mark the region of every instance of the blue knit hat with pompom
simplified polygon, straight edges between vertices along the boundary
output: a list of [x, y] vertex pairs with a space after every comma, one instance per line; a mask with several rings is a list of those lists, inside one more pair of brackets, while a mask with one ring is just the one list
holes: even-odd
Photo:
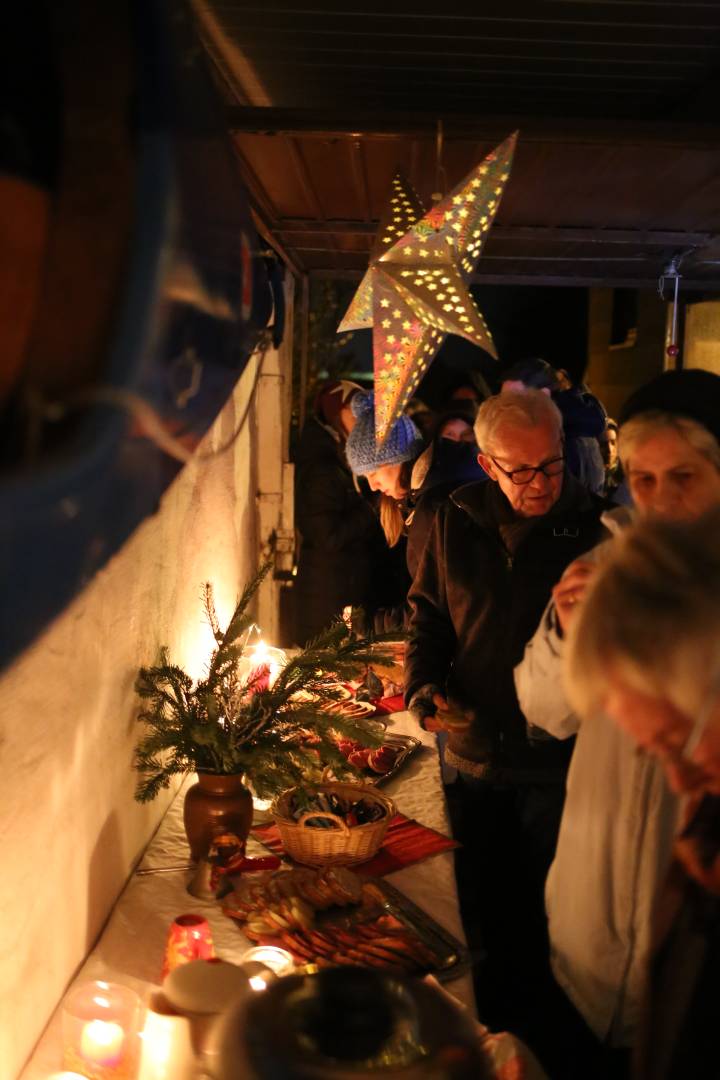
[[351, 409], [357, 420], [347, 439], [346, 448], [347, 461], [354, 474], [361, 475], [371, 472], [385, 465], [392, 465], [414, 460], [423, 449], [424, 444], [421, 434], [411, 419], [404, 415], [398, 418], [391, 427], [385, 440], [381, 446], [377, 445], [375, 437], [375, 425], [374, 392], [356, 393], [351, 402]]

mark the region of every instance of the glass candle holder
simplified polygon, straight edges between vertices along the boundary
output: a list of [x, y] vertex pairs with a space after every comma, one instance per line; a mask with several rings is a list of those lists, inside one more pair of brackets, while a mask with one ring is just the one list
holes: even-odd
[[128, 987], [102, 981], [96, 981], [81, 985], [69, 994], [63, 1007], [63, 1068], [91, 1080], [135, 1080], [139, 1055], [139, 1027], [143, 1004], [138, 995]]
[[176, 918], [169, 928], [162, 971], [162, 979], [179, 966], [194, 960], [208, 960], [214, 958], [214, 947], [210, 927], [207, 920], [199, 914], [185, 914]]
[[268, 645], [261, 640], [246, 648], [238, 664], [238, 673], [242, 681], [248, 683], [252, 694], [272, 687], [280, 672], [288, 662], [287, 654], [282, 650]]

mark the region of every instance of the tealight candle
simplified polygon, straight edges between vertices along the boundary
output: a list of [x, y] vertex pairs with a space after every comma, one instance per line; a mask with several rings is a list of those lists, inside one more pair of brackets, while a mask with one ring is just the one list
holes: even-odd
[[287, 951], [281, 948], [273, 946], [256, 946], [246, 951], [241, 958], [242, 965], [253, 962], [261, 964], [279, 977], [288, 974], [294, 969], [294, 961], [292, 955]]
[[249, 989], [255, 993], [261, 992], [267, 989], [273, 982], [277, 981], [278, 977], [272, 970], [263, 964], [256, 961], [251, 961], [241, 965], [246, 976]]
[[114, 1067], [121, 1061], [123, 1052], [124, 1034], [122, 1027], [116, 1022], [96, 1019], [87, 1022], [82, 1029], [80, 1043], [81, 1056], [92, 1064], [107, 1067]]
[[136, 1072], [138, 1053], [138, 1030], [141, 1007], [140, 999], [134, 991], [126, 987], [101, 981], [84, 984], [70, 993], [63, 1007], [63, 1023], [64, 1067], [73, 1073], [92, 1080], [132, 1080]]

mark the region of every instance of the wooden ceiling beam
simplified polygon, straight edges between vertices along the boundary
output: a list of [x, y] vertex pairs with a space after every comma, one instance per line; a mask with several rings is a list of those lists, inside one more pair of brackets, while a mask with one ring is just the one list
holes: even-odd
[[[658, 277], [620, 277], [597, 274], [596, 275], [530, 274], [509, 272], [502, 274], [474, 274], [470, 284], [481, 285], [514, 285], [544, 287], [572, 287], [585, 288], [592, 287], [646, 289], [658, 290]], [[311, 278], [358, 281], [363, 277], [363, 271], [316, 268], [310, 272]], [[701, 280], [682, 278], [681, 293], [696, 291], [720, 294], [720, 279]]]
[[[704, 246], [715, 239], [714, 234], [702, 232], [690, 232], [674, 230], [661, 230], [566, 227], [558, 226], [519, 226], [494, 224], [489, 238], [494, 241], [550, 242], [580, 244], [592, 244], [631, 245], [639, 247], [675, 247], [679, 249]], [[355, 219], [331, 219], [323, 221], [293, 218], [273, 221], [272, 228], [282, 236], [291, 236], [300, 234], [373, 235], [378, 229], [378, 221], [359, 221]]]
[[[450, 113], [443, 117], [446, 140], [470, 140], [499, 141], [520, 126], [522, 142], [624, 145], [685, 146], [716, 151], [720, 143], [720, 125], [713, 123], [686, 123], [610, 120], [605, 119], [467, 115]], [[425, 137], [435, 139], [436, 117], [427, 113], [404, 111], [358, 112], [353, 114], [350, 110], [227, 106], [226, 119], [232, 133], [327, 139], [393, 139]]]

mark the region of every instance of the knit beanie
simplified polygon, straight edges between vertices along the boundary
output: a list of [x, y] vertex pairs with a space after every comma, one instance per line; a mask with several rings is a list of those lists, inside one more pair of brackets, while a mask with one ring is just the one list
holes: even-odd
[[379, 447], [376, 442], [375, 429], [374, 392], [356, 393], [351, 402], [351, 409], [357, 420], [346, 442], [346, 457], [352, 471], [357, 475], [367, 474], [385, 465], [392, 465], [414, 460], [420, 453], [424, 444], [418, 429], [409, 417], [402, 415], [392, 425], [384, 442]]
[[720, 442], [720, 376], [701, 369], [686, 369], [665, 372], [637, 390], [627, 400], [621, 410], [619, 419], [621, 425], [640, 414], [652, 411], [660, 411], [694, 420], [702, 425]]

